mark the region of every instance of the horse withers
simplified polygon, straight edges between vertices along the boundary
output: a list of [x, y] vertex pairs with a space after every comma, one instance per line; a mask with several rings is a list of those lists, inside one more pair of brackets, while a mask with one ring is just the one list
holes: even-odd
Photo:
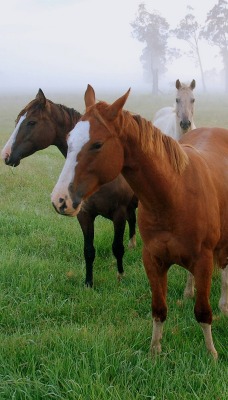
[[69, 136], [68, 143], [70, 151], [59, 179], [53, 190], [51, 199], [56, 210], [64, 215], [76, 215], [85, 199], [102, 186], [116, 177], [121, 171], [139, 200], [138, 215], [138, 224], [143, 243], [143, 261], [152, 292], [152, 305], [153, 327], [151, 346], [152, 353], [159, 353], [161, 349], [161, 341], [164, 322], [167, 316], [167, 274], [171, 265], [178, 264], [192, 273], [195, 279], [196, 295], [194, 311], [196, 320], [201, 325], [207, 349], [217, 359], [217, 352], [214, 346], [211, 329], [212, 312], [209, 300], [214, 262], [223, 269], [222, 276], [222, 289], [219, 304], [221, 311], [228, 315], [228, 179], [227, 170], [228, 148], [228, 130], [220, 128], [200, 128], [183, 135], [180, 143], [163, 133], [144, 118], [133, 115], [123, 109], [130, 90], [111, 105], [104, 102], [96, 103], [94, 89], [89, 84], [85, 94], [86, 112]]
[[[23, 108], [16, 119], [16, 126], [14, 131], [5, 145], [2, 151], [2, 157], [7, 165], [17, 167], [22, 159], [29, 156], [39, 150], [44, 149], [51, 145], [55, 145], [66, 158], [68, 148], [66, 139], [68, 134], [79, 120], [82, 116], [78, 111], [60, 104], [57, 104], [46, 98], [42, 90], [40, 88], [35, 98]], [[132, 248], [136, 246], [136, 210], [138, 201], [131, 188], [121, 174], [112, 182], [108, 183], [86, 201], [82, 210], [77, 216], [79, 223], [83, 233], [84, 243], [84, 255], [86, 267], [86, 273], [85, 282], [86, 286], [93, 287], [93, 265], [95, 258], [94, 235], [94, 225], [96, 217], [100, 215], [113, 222], [114, 232], [114, 236], [112, 246], [112, 250], [117, 263], [118, 279], [120, 280], [124, 272], [123, 266], [124, 246], [123, 242], [126, 223], [128, 221], [129, 229], [129, 247]]]

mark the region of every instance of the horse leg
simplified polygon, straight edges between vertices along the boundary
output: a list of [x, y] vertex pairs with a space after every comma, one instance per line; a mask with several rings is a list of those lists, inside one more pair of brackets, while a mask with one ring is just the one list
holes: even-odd
[[194, 296], [194, 285], [195, 287], [194, 277], [189, 271], [188, 273], [186, 286], [184, 292], [184, 297], [189, 298], [193, 298]]
[[124, 273], [123, 264], [124, 247], [123, 242], [124, 234], [126, 223], [126, 213], [124, 209], [119, 208], [115, 213], [113, 217], [114, 231], [114, 238], [112, 246], [113, 255], [114, 255], [117, 261], [117, 268], [118, 272], [117, 277], [120, 281]]
[[136, 246], [136, 211], [134, 206], [130, 206], [128, 212], [128, 217], [129, 233], [129, 242], [128, 247], [129, 249], [137, 247]]
[[198, 323], [200, 324], [203, 331], [206, 347], [216, 360], [218, 355], [214, 345], [211, 330], [212, 316], [212, 312], [209, 300], [213, 268], [213, 257], [212, 252], [205, 251], [198, 260], [195, 264], [194, 268], [194, 272], [196, 291], [196, 300], [194, 310], [195, 316]]
[[151, 346], [151, 352], [153, 356], [161, 352], [161, 343], [163, 327], [164, 322], [167, 316], [167, 306], [166, 302], [167, 288], [167, 268], [165, 268], [161, 265], [159, 265], [155, 259], [152, 261], [150, 254], [147, 249], [143, 246], [143, 261], [144, 265], [151, 288], [152, 292], [152, 310], [153, 324]]
[[85, 284], [88, 288], [93, 286], [93, 264], [95, 257], [95, 249], [93, 244], [94, 238], [94, 217], [92, 217], [89, 213], [82, 211], [80, 211], [77, 217], [83, 233], [84, 239], [84, 255], [86, 266], [86, 273]]
[[222, 312], [226, 315], [228, 315], [228, 264], [221, 272], [221, 296], [219, 302], [219, 307]]

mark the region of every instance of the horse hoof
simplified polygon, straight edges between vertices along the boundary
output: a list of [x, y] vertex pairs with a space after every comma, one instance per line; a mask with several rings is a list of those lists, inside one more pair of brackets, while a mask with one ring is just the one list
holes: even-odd
[[135, 234], [130, 240], [128, 246], [129, 249], [132, 249], [136, 247], [136, 239]]
[[124, 276], [125, 276], [124, 271], [123, 273], [119, 273], [118, 271], [117, 276], [117, 281], [120, 282], [121, 282]]

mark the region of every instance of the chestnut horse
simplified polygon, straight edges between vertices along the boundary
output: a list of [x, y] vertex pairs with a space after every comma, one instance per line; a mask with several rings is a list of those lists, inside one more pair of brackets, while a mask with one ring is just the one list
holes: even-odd
[[207, 349], [217, 358], [217, 352], [214, 346], [211, 332], [212, 312], [209, 300], [214, 261], [223, 269], [221, 298], [219, 304], [221, 310], [228, 315], [228, 268], [227, 264], [228, 252], [228, 176], [227, 171], [228, 149], [228, 130], [217, 128], [202, 128], [191, 131], [182, 137], [181, 144], [163, 133], [148, 121], [140, 116], [134, 116], [123, 108], [131, 90], [110, 105], [104, 102], [95, 103], [95, 92], [89, 84], [85, 94], [86, 112], [69, 136], [68, 140], [69, 152], [63, 169], [51, 197], [55, 210], [64, 215], [77, 215], [84, 201], [104, 184], [114, 179], [121, 171], [139, 199], [138, 216], [139, 228], [143, 243], [143, 261], [152, 292], [153, 331], [151, 345], [152, 353], [160, 353], [163, 324], [167, 316], [167, 272], [173, 263], [184, 267], [195, 276], [196, 296], [194, 311], [196, 319], [202, 328]]
[[193, 119], [195, 98], [194, 97], [193, 90], [195, 87], [195, 80], [193, 79], [189, 86], [188, 84], [181, 83], [178, 78], [176, 81], [176, 87], [177, 91], [176, 96], [176, 103], [175, 107], [166, 107], [162, 108], [155, 113], [153, 120], [153, 124], [158, 128], [164, 133], [172, 137], [177, 140], [184, 134], [189, 131], [196, 128]]
[[[166, 107], [162, 108], [156, 112], [152, 123], [164, 133], [174, 138], [174, 139], [179, 140], [182, 136], [184, 134], [191, 130], [196, 128], [193, 118], [194, 110], [195, 98], [193, 92], [194, 88], [195, 90], [196, 83], [194, 79], [192, 81], [189, 85], [181, 83], [179, 79], [176, 82], [176, 87], [177, 91], [176, 96], [176, 103], [174, 107]], [[186, 287], [184, 291], [184, 296], [191, 298], [194, 296], [194, 278], [192, 274], [188, 272], [188, 277]]]
[[[67, 154], [67, 145], [66, 138], [68, 133], [72, 130], [76, 123], [81, 118], [81, 114], [73, 109], [60, 104], [56, 104], [46, 98], [41, 89], [37, 93], [36, 98], [29, 103], [19, 114], [16, 121], [16, 128], [8, 141], [2, 151], [2, 157], [7, 165], [14, 166], [19, 165], [21, 159], [30, 155], [39, 150], [46, 148], [51, 145], [57, 146], [65, 158]], [[78, 220], [83, 233], [84, 241], [84, 254], [86, 266], [86, 277], [85, 282], [87, 286], [93, 287], [93, 263], [95, 258], [94, 237], [94, 226], [95, 218], [100, 215], [112, 221], [114, 226], [114, 238], [112, 246], [113, 253], [117, 261], [118, 276], [119, 280], [123, 273], [123, 259], [124, 251], [123, 238], [125, 229], [126, 221], [128, 221], [130, 242], [128, 247], [135, 247], [136, 241], [135, 236], [137, 200], [132, 190], [121, 174], [114, 181], [104, 186], [87, 201], [84, 204], [83, 210], [78, 215]]]

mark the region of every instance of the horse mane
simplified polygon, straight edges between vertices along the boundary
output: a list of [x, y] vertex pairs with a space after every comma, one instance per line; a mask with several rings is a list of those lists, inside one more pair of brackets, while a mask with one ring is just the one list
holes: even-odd
[[[70, 108], [64, 105], [55, 103], [52, 101], [47, 99], [48, 104], [54, 105], [55, 106], [60, 109], [64, 118], [64, 112], [66, 112], [69, 116], [72, 122], [72, 128], [74, 127], [75, 123], [79, 120], [82, 115], [77, 111], [73, 108]], [[17, 125], [18, 122], [21, 116], [22, 116], [29, 111], [38, 111], [42, 112], [44, 108], [44, 105], [38, 100], [40, 99], [35, 98], [30, 102], [21, 110], [16, 119], [15, 124]]]
[[[128, 112], [130, 111], [123, 110], [118, 119], [118, 125], [120, 133], [120, 136], [125, 137], [127, 132], [127, 136], [133, 136], [140, 145], [145, 153], [152, 151], [164, 158], [164, 154], [167, 154], [171, 165], [177, 173], [181, 174], [187, 165], [189, 160], [187, 155], [178, 142], [171, 137], [164, 134], [149, 121], [139, 115]], [[113, 136], [113, 134], [108, 124], [105, 119], [105, 111], [110, 106], [106, 103], [100, 101], [93, 107], [91, 109], [94, 115], [106, 128]]]

